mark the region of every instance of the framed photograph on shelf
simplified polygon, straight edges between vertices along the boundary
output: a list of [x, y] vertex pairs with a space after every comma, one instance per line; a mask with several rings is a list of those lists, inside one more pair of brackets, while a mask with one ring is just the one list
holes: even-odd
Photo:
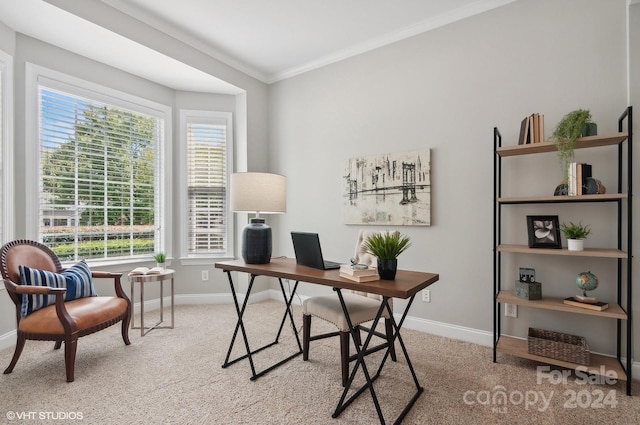
[[547, 248], [562, 249], [558, 215], [546, 215], [544, 216], [527, 216], [528, 240], [528, 246], [531, 248]]

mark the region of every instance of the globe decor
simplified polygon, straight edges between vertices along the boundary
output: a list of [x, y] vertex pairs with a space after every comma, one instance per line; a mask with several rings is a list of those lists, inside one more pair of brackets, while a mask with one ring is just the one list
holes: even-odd
[[587, 291], [591, 291], [597, 288], [599, 283], [597, 278], [594, 274], [589, 271], [579, 273], [576, 277], [576, 284], [582, 291], [582, 295], [576, 295], [575, 298], [579, 301], [586, 303], [594, 304], [597, 303], [597, 299], [594, 297], [590, 297], [587, 295]]

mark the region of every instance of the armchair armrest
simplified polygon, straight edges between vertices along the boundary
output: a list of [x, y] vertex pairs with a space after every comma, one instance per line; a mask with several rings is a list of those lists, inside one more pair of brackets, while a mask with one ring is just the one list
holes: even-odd
[[63, 297], [67, 289], [65, 288], [54, 288], [46, 286], [40, 286], [18, 285], [14, 283], [7, 279], [4, 279], [5, 288], [10, 292], [18, 294], [27, 294], [50, 295], [56, 295], [61, 294]]
[[101, 271], [92, 271], [92, 278], [97, 278], [114, 279], [114, 287], [117, 297], [125, 299], [130, 307], [130, 301], [125, 293], [122, 288], [121, 282], [121, 278], [124, 273], [120, 273]]
[[91, 271], [93, 279], [94, 278], [112, 278], [121, 277], [123, 273], [115, 273], [103, 271]]
[[[65, 330], [70, 333], [77, 329], [77, 325], [66, 309], [64, 303], [65, 294], [67, 290], [66, 288], [57, 288], [42, 286], [18, 285], [5, 278], [4, 280], [4, 284], [7, 291], [14, 294], [55, 295], [55, 303], [56, 313]], [[17, 316], [19, 321], [19, 312]]]

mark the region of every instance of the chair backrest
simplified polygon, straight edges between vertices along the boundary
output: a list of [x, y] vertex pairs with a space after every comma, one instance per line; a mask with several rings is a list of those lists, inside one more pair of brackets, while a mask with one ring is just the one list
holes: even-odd
[[[0, 270], [3, 279], [7, 279], [16, 284], [20, 285], [19, 272], [19, 265], [25, 265], [34, 268], [59, 273], [62, 269], [61, 263], [56, 255], [50, 248], [45, 245], [35, 241], [25, 240], [17, 240], [5, 244], [0, 250]], [[21, 304], [21, 300], [18, 295], [10, 292], [9, 294], [17, 307]]]
[[373, 267], [377, 267], [377, 257], [367, 252], [365, 247], [365, 243], [369, 236], [380, 233], [385, 234], [389, 234], [396, 235], [400, 232], [394, 231], [390, 232], [386, 231], [379, 232], [379, 231], [364, 230], [360, 230], [359, 232], [355, 250], [354, 258], [358, 263], [367, 265]]
[[361, 230], [359, 232], [354, 255], [354, 260], [361, 264], [364, 264], [371, 267], [377, 267], [377, 257], [373, 256], [373, 255], [366, 252], [365, 243], [368, 237], [377, 233], [379, 233], [375, 231]]
[[[397, 231], [389, 232], [383, 231], [383, 232], [367, 230], [361, 230], [359, 232], [355, 249], [354, 258], [355, 261], [360, 264], [364, 264], [371, 267], [377, 267], [377, 257], [367, 252], [365, 247], [365, 243], [369, 236], [379, 233], [389, 233], [394, 234], [398, 233]], [[355, 293], [375, 299], [382, 300], [382, 297], [379, 295], [366, 293], [364, 292], [352, 291]]]

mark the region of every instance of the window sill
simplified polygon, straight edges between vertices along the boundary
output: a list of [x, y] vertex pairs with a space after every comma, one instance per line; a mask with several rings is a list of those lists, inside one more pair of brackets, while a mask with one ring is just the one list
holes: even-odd
[[[97, 270], [101, 268], [110, 267], [119, 267], [125, 265], [135, 265], [135, 266], [147, 263], [153, 263], [155, 266], [155, 260], [150, 256], [148, 257], [133, 258], [113, 259], [86, 260], [90, 268]], [[76, 261], [69, 261], [61, 262], [63, 268], [69, 267], [75, 264], [81, 260]], [[166, 262], [167, 266], [171, 264], [171, 260], [169, 257]]]

